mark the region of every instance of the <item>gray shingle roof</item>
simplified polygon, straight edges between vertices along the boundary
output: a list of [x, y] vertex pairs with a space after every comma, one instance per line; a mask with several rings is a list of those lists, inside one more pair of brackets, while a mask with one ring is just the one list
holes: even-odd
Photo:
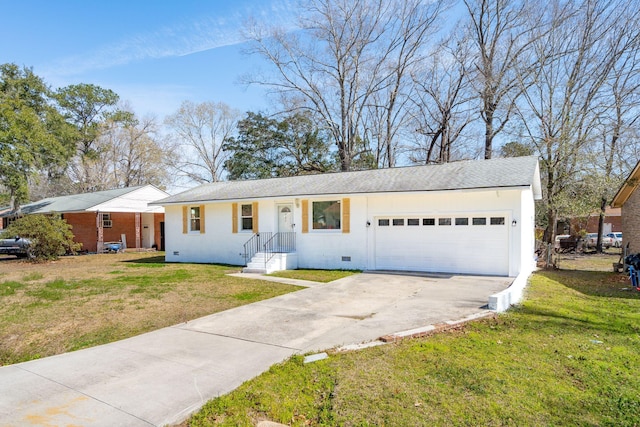
[[[48, 198], [20, 206], [20, 214], [36, 214], [56, 212], [64, 213], [65, 212], [78, 212], [87, 210], [102, 203], [104, 203], [143, 187], [141, 186], [131, 187], [94, 192]], [[7, 212], [2, 215], [7, 216], [15, 214], [15, 212]]]
[[258, 180], [220, 182], [204, 184], [197, 187], [152, 203], [157, 205], [264, 198], [269, 197], [291, 197], [306, 196], [375, 193], [436, 191], [466, 189], [521, 187], [534, 186], [534, 193], [539, 196], [540, 182], [537, 157], [519, 157], [486, 160], [476, 160], [455, 162], [438, 165], [419, 166], [309, 175]]

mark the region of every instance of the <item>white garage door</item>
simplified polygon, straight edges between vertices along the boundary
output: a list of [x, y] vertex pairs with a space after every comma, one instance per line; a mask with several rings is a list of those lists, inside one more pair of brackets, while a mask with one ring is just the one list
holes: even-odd
[[503, 214], [488, 213], [484, 214], [440, 216], [387, 216], [375, 218], [375, 268], [382, 270], [395, 270], [500, 275], [507, 276], [509, 271], [509, 237], [508, 216]]

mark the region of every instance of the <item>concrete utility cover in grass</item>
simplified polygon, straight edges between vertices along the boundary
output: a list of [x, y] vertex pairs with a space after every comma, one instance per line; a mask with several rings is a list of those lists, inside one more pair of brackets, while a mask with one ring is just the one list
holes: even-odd
[[180, 422], [210, 399], [230, 391], [289, 356], [375, 340], [381, 336], [468, 317], [483, 311], [490, 295], [506, 288], [512, 280], [502, 277], [453, 276], [430, 277], [384, 274], [360, 274], [223, 312], [118, 342], [75, 352], [0, 368], [0, 419], [4, 425], [26, 425], [35, 420], [44, 425], [127, 426], [161, 426]]
[[305, 357], [303, 363], [310, 363], [314, 362], [328, 358], [328, 354], [324, 352], [320, 353], [309, 355]]
[[270, 421], [260, 421], [257, 425], [257, 427], [287, 427], [287, 425], [282, 424]]

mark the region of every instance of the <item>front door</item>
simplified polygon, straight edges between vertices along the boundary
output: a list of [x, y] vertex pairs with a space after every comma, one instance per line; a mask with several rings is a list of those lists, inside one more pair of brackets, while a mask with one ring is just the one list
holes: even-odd
[[292, 205], [288, 204], [284, 204], [280, 205], [277, 205], [278, 213], [278, 233], [290, 232], [294, 231], [293, 230], [293, 216]]
[[278, 237], [275, 243], [277, 247], [277, 252], [286, 252], [284, 253], [292, 252], [294, 249], [295, 236], [293, 232], [294, 225], [293, 222], [293, 209], [291, 204], [284, 204], [282, 205], [277, 205], [278, 213]]

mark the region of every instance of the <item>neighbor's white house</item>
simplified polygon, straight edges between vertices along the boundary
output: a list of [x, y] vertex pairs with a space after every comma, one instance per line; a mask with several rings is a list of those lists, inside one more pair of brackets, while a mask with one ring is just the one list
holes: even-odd
[[166, 236], [166, 261], [172, 262], [223, 263], [248, 266], [257, 270], [272, 270], [282, 268], [393, 270], [514, 276], [530, 273], [534, 267], [534, 200], [542, 198], [538, 161], [534, 156], [474, 161], [463, 161], [444, 164], [254, 180], [209, 183], [155, 202], [165, 208]]

